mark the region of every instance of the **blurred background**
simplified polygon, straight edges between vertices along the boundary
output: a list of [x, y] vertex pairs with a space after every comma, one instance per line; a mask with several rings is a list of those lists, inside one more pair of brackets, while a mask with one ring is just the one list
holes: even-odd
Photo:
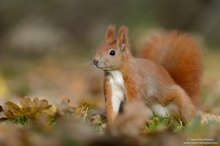
[[130, 39], [132, 48], [138, 49], [147, 39], [150, 34], [155, 31], [175, 29], [188, 32], [193, 34], [201, 45], [204, 56], [204, 71], [201, 100], [204, 104], [204, 109], [219, 112], [220, 96], [220, 81], [219, 77], [220, 71], [218, 63], [220, 60], [220, 0], [192, 0], [188, 1], [184, 0], [123, 0], [119, 1], [115, 0], [95, 0], [91, 1], [81, 0], [2, 0], [0, 3], [0, 97], [5, 98], [13, 97], [34, 96], [48, 98], [55, 98], [65, 96], [69, 97], [76, 101], [89, 98], [93, 102], [102, 104], [102, 72], [92, 67], [91, 61], [93, 57], [95, 49], [103, 40], [106, 27], [110, 24], [114, 24], [118, 27], [123, 24], [129, 27]]

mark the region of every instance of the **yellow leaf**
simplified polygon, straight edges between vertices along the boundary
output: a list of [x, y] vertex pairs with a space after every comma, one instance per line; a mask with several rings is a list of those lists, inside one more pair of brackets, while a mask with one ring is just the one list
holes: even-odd
[[8, 110], [9, 111], [10, 111], [16, 116], [22, 116], [23, 115], [22, 111], [20, 107], [14, 103], [10, 101], [7, 101], [5, 104]]
[[20, 107], [14, 103], [10, 101], [9, 101], [5, 103], [6, 107], [6, 110], [4, 110], [4, 114], [9, 118], [15, 118], [20, 116], [24, 116], [31, 119], [35, 119], [43, 112], [47, 114], [48, 113], [52, 113], [47, 111], [50, 111], [50, 107], [53, 106], [49, 104], [47, 100], [43, 99], [34, 98], [32, 101], [30, 98], [24, 97], [20, 102]]

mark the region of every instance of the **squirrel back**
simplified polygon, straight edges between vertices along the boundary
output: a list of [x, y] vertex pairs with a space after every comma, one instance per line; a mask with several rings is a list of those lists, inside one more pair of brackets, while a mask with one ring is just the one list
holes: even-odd
[[165, 33], [165, 34], [153, 37], [150, 41], [146, 43], [144, 47], [142, 48], [140, 53], [140, 57], [146, 58], [153, 61], [154, 62], [163, 66], [168, 72], [175, 82], [185, 90], [188, 95], [192, 100], [194, 104], [196, 104], [198, 99], [198, 95], [200, 86], [202, 71], [202, 60], [201, 53], [197, 44], [191, 37], [186, 34], [174, 31], [173, 32]]

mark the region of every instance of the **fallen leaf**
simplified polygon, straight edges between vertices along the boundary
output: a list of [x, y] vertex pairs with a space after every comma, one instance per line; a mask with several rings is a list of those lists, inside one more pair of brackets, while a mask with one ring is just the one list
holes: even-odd
[[36, 119], [40, 114], [49, 110], [52, 105], [48, 104], [48, 101], [44, 99], [33, 98], [35, 99], [31, 100], [30, 98], [24, 97], [20, 102], [20, 106], [10, 101], [7, 101], [5, 104], [6, 109], [4, 109], [4, 113], [7, 118], [12, 119], [19, 117], [23, 117], [23, 116], [30, 119]]

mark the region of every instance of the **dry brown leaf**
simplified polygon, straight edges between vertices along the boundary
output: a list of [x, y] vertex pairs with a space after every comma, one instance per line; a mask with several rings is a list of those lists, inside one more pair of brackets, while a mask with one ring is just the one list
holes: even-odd
[[4, 107], [0, 106], [0, 112], [3, 112], [3, 108]]
[[62, 97], [61, 104], [59, 104], [58, 109], [58, 114], [60, 115], [64, 115], [66, 113], [73, 113], [74, 112], [74, 108], [73, 104], [70, 99], [66, 97]]
[[48, 104], [48, 101], [44, 99], [33, 98], [35, 99], [31, 100], [30, 98], [24, 97], [20, 102], [20, 106], [10, 101], [7, 101], [5, 104], [4, 115], [5, 113], [6, 117], [10, 119], [13, 118], [24, 116], [28, 118], [33, 119], [37, 118], [37, 116], [43, 112], [45, 112], [50, 109], [50, 107], [53, 105]]
[[201, 122], [202, 124], [206, 124], [210, 122], [215, 122], [220, 124], [220, 116], [218, 115], [207, 113], [201, 112], [199, 113], [201, 117]]
[[138, 136], [140, 133], [140, 129], [144, 126], [145, 122], [149, 119], [151, 112], [146, 106], [143, 102], [139, 101], [134, 101], [136, 102], [133, 102], [125, 104], [125, 106], [123, 110], [123, 113], [119, 116], [118, 117], [113, 124], [110, 130], [112, 135], [116, 136], [119, 135], [123, 135], [131, 137], [138, 137]]

